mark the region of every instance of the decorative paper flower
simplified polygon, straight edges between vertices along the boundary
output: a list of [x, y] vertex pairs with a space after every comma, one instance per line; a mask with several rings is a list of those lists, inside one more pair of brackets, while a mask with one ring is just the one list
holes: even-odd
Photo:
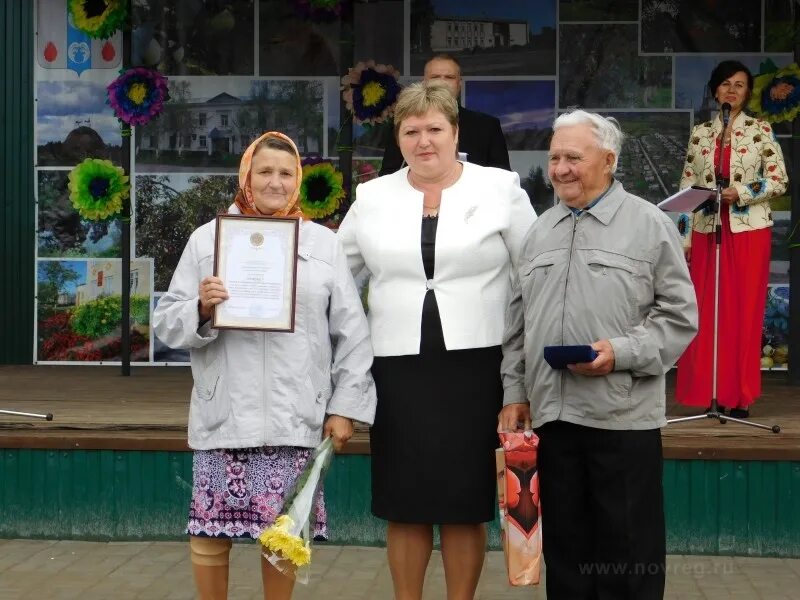
[[301, 18], [308, 19], [315, 21], [333, 21], [338, 19], [350, 9], [352, 4], [351, 0], [294, 0], [295, 9], [297, 13]]
[[303, 177], [300, 190], [300, 206], [305, 216], [312, 218], [323, 218], [335, 212], [347, 194], [343, 186], [343, 176], [330, 161], [316, 157], [305, 159], [303, 163]]
[[771, 122], [792, 121], [800, 111], [800, 69], [796, 62], [786, 67], [770, 73], [760, 74], [754, 78], [754, 85], [751, 99], [748, 106], [751, 112], [762, 118]]
[[114, 166], [109, 160], [105, 160], [88, 158], [75, 167], [68, 175], [69, 182], [68, 187], [72, 204], [83, 218], [94, 221], [106, 219], [122, 211], [122, 200], [128, 197], [129, 191], [129, 179], [122, 168]]
[[98, 39], [105, 39], [110, 37], [120, 28], [127, 18], [127, 2], [123, 0], [69, 0], [67, 5], [70, 18], [75, 28], [93, 38]]
[[160, 113], [163, 109], [164, 104], [169, 98], [167, 79], [155, 70], [139, 67], [135, 67], [124, 72], [107, 87], [108, 100], [118, 119], [132, 126], [145, 124]]
[[390, 65], [376, 64], [372, 60], [365, 62], [360, 62], [354, 67], [348, 68], [348, 74], [342, 78], [342, 96], [346, 103], [347, 109], [354, 115], [354, 119], [358, 122], [368, 124], [376, 124], [382, 122], [392, 115], [397, 98], [401, 89], [398, 80], [400, 73]]

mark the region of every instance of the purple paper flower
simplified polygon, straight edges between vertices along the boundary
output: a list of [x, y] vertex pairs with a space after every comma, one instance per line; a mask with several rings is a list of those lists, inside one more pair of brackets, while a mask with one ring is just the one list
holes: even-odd
[[169, 98], [167, 79], [157, 71], [141, 67], [137, 67], [125, 71], [107, 87], [109, 103], [112, 107], [118, 119], [132, 126], [143, 125], [162, 112], [165, 103]]

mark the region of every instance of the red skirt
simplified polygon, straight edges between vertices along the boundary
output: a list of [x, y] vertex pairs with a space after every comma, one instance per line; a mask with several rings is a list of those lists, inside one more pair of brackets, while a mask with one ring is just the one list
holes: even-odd
[[[722, 244], [720, 254], [717, 397], [719, 406], [727, 408], [746, 408], [761, 395], [760, 357], [771, 245], [771, 228], [767, 228], [733, 234], [730, 229], [729, 206], [725, 205], [722, 211]], [[712, 396], [712, 381], [714, 310], [715, 250], [714, 234], [704, 234], [693, 231], [690, 270], [696, 293], [699, 311], [699, 332], [678, 362], [676, 400], [683, 405], [709, 407]]]

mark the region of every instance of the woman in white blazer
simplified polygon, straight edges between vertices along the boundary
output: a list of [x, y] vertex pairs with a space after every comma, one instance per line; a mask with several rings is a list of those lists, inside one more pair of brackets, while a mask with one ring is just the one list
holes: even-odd
[[458, 108], [454, 97], [443, 86], [412, 84], [401, 93], [396, 107], [395, 134], [408, 167], [358, 186], [355, 200], [338, 231], [353, 275], [365, 268], [370, 272], [368, 315], [375, 357], [373, 371], [378, 393], [377, 413], [371, 433], [372, 467], [372, 513], [388, 521], [387, 551], [397, 599], [419, 599], [432, 547], [432, 526], [438, 523], [449, 598], [473, 598], [480, 574], [486, 546], [486, 523], [495, 517], [494, 449], [497, 445], [496, 418], [502, 406], [501, 345], [505, 313], [511, 290], [511, 275], [523, 238], [536, 216], [516, 173], [457, 161]]

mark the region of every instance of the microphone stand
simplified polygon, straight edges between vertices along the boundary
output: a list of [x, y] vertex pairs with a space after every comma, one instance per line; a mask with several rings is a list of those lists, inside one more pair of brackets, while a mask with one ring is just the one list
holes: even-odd
[[691, 421], [709, 418], [718, 419], [721, 424], [731, 421], [737, 423], [771, 431], [776, 434], [781, 432], [780, 426], [776, 424], [771, 426], [729, 416], [720, 412], [717, 397], [718, 359], [718, 329], [719, 301], [720, 259], [722, 239], [722, 193], [724, 182], [721, 172], [723, 156], [725, 135], [729, 125], [729, 112], [727, 115], [723, 105], [723, 129], [720, 135], [720, 158], [715, 167], [715, 178], [716, 182], [715, 195], [715, 261], [714, 294], [713, 344], [712, 367], [712, 395], [710, 408], [704, 414], [668, 419], [668, 424]]

